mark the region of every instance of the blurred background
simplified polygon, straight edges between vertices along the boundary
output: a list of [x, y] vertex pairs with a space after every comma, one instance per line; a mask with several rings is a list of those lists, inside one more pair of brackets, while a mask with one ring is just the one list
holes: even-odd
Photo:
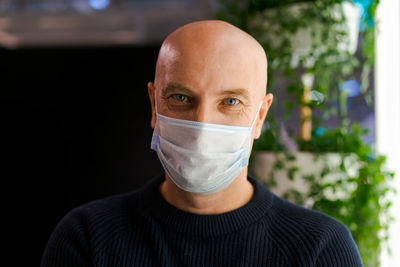
[[[13, 258], [14, 265], [39, 265], [44, 248], [51, 233], [61, 218], [74, 207], [96, 199], [137, 189], [153, 177], [162, 172], [157, 156], [150, 148], [152, 130], [150, 126], [150, 105], [147, 94], [147, 82], [153, 80], [156, 60], [161, 43], [168, 34], [178, 27], [192, 21], [215, 18], [225, 1], [203, 0], [0, 0], [0, 87], [3, 97], [6, 119], [4, 126], [7, 137], [5, 141], [7, 179], [3, 187], [7, 212], [2, 216], [17, 229], [11, 233], [10, 248], [16, 254]], [[374, 72], [367, 78], [370, 84], [368, 101], [361, 93], [361, 68], [355, 67], [355, 76], [360, 79], [345, 81], [344, 86], [350, 95], [346, 98], [349, 120], [357, 122], [370, 132], [362, 137], [364, 143], [376, 147], [378, 131], [386, 131], [387, 126], [376, 129], [377, 122], [375, 82]], [[284, 88], [288, 85], [277, 76], [273, 92], [279, 103], [292, 98]], [[297, 116], [284, 121], [293, 131], [282, 135], [296, 135], [300, 131]], [[321, 129], [337, 127], [340, 123], [338, 118], [334, 116], [321, 125]], [[272, 107], [277, 117], [283, 120], [287, 111], [282, 104]], [[360, 59], [362, 47], [359, 43], [353, 56]]]
[[159, 44], [167, 34], [179, 26], [188, 22], [212, 17], [211, 1], [186, 0], [180, 0], [1, 0], [0, 5], [0, 25], [1, 39], [0, 43], [3, 47], [10, 48], [40, 46], [50, 47], [81, 46], [141, 45], [146, 46], [150, 44]]

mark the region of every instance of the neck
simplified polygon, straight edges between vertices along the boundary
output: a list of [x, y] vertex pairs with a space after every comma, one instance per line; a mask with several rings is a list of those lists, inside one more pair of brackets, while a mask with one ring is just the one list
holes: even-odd
[[161, 194], [166, 201], [177, 208], [190, 213], [208, 215], [225, 213], [236, 209], [244, 205], [250, 201], [253, 195], [254, 189], [251, 183], [247, 179], [247, 167], [245, 167], [235, 180], [225, 189], [219, 192], [207, 195], [201, 194], [197, 194], [185, 191], [176, 186], [166, 173], [166, 180], [161, 184], [160, 189]]

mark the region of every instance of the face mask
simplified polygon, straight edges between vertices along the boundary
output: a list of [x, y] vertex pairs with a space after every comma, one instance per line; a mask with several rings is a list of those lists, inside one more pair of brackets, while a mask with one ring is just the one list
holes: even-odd
[[[157, 113], [157, 119], [151, 143], [151, 148], [157, 152], [160, 162], [170, 178], [177, 186], [186, 191], [199, 194], [211, 194], [222, 190], [229, 186], [233, 181], [237, 177], [244, 167], [248, 165], [249, 159], [252, 129], [256, 119], [254, 119], [250, 127], [229, 126], [170, 118]], [[262, 106], [260, 105], [257, 114]]]

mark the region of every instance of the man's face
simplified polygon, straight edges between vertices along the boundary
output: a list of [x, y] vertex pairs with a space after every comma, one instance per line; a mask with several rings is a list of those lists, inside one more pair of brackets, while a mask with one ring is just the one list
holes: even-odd
[[[209, 42], [207, 37], [198, 36], [198, 40], [188, 39], [183, 41], [179, 39], [163, 45], [157, 65], [155, 84], [149, 83], [149, 94], [153, 108], [152, 128], [154, 128], [156, 120], [155, 111], [157, 105], [157, 112], [162, 115], [173, 118], [207, 123], [249, 127], [255, 120], [255, 126], [253, 130], [253, 138], [257, 138], [260, 133], [262, 124], [272, 99], [271, 95], [265, 95], [266, 79], [266, 67], [265, 54], [254, 53], [255, 47], [246, 44], [242, 46], [235, 44], [235, 40], [229, 36], [225, 39], [219, 37], [218, 42]], [[259, 114], [257, 114], [261, 104], [262, 106]]]

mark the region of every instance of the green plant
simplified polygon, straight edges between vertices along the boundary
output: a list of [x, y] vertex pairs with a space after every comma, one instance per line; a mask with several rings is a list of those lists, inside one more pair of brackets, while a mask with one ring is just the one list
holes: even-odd
[[[388, 238], [388, 231], [392, 218], [389, 214], [391, 202], [388, 196], [397, 192], [389, 186], [394, 174], [384, 169], [385, 157], [376, 155], [372, 148], [363, 143], [362, 136], [368, 132], [357, 125], [353, 124], [351, 128], [342, 127], [331, 130], [326, 130], [320, 133], [316, 130], [309, 141], [298, 140], [299, 150], [313, 152], [316, 162], [319, 158], [324, 159], [326, 152], [336, 152], [340, 157], [340, 164], [333, 166], [326, 161], [317, 175], [305, 175], [301, 177], [309, 190], [305, 193], [289, 187], [282, 196], [300, 205], [306, 205], [312, 199], [312, 209], [320, 211], [333, 217], [348, 226], [357, 244], [365, 266], [379, 266], [379, 257], [382, 245]], [[284, 171], [289, 180], [293, 180], [295, 176], [302, 166], [294, 166], [290, 163], [296, 160], [296, 154], [288, 151], [277, 153], [274, 167], [267, 185], [270, 189], [276, 186], [278, 182], [276, 178], [278, 172]], [[256, 152], [265, 151], [274, 151], [270, 144], [273, 140], [269, 133], [262, 136], [260, 140], [256, 142], [254, 148]], [[340, 178], [332, 180], [331, 176]], [[282, 144], [278, 144], [281, 149]]]
[[[388, 239], [388, 228], [392, 219], [388, 212], [391, 202], [386, 196], [391, 192], [395, 192], [390, 187], [389, 181], [393, 178], [393, 173], [384, 170], [383, 167], [385, 160], [385, 156], [375, 156], [372, 149], [364, 144], [361, 138], [366, 131], [362, 129], [355, 123], [349, 131], [345, 128], [327, 131], [320, 135], [313, 137], [310, 141], [301, 143], [301, 147], [309, 151], [320, 153], [327, 152], [325, 151], [341, 153], [342, 160], [339, 168], [335, 170], [323, 169], [319, 178], [312, 177], [305, 181], [309, 184], [310, 189], [306, 197], [314, 199], [313, 209], [321, 211], [334, 217], [348, 226], [353, 236], [357, 243], [364, 262], [364, 266], [379, 266], [379, 257], [381, 250], [381, 245], [383, 241]], [[354, 163], [359, 166], [355, 174], [350, 175], [345, 164], [346, 156], [356, 156]], [[325, 178], [328, 172], [334, 172], [343, 174], [341, 176], [346, 178], [327, 182]], [[327, 192], [331, 190], [338, 191], [346, 191], [346, 197], [339, 199], [332, 199]]]
[[[293, 97], [278, 104], [285, 106], [285, 114], [283, 120], [299, 114], [296, 109], [310, 108], [315, 115], [301, 118], [301, 123], [312, 119], [313, 130], [310, 138], [298, 138], [295, 130], [288, 128], [289, 135], [295, 142], [299, 150], [313, 152], [317, 158], [327, 152], [334, 152], [340, 155], [341, 163], [335, 168], [325, 164], [318, 175], [306, 175], [302, 177], [309, 189], [306, 195], [291, 189], [283, 195], [302, 205], [312, 198], [312, 208], [321, 211], [334, 217], [348, 226], [359, 248], [365, 266], [379, 266], [379, 255], [382, 243], [387, 239], [387, 232], [391, 219], [387, 213], [391, 203], [387, 196], [394, 192], [389, 186], [393, 174], [384, 170], [385, 157], [376, 155], [371, 147], [363, 143], [362, 138], [366, 131], [347, 118], [346, 93], [340, 90], [339, 84], [349, 79], [354, 79], [354, 68], [362, 69], [360, 77], [363, 97], [370, 104], [372, 100], [372, 92], [369, 88], [369, 82], [374, 61], [374, 26], [370, 25], [373, 20], [379, 0], [371, 0], [362, 24], [363, 31], [360, 35], [361, 57], [357, 58], [349, 50], [337, 48], [341, 44], [350, 42], [348, 33], [344, 27], [345, 16], [338, 6], [343, 0], [247, 0], [220, 0], [221, 8], [215, 17], [228, 21], [250, 33], [263, 45], [268, 57], [268, 91], [273, 92], [277, 79], [284, 79], [287, 85], [283, 89]], [[285, 170], [290, 181], [300, 169], [286, 164], [295, 160], [295, 156], [287, 150], [281, 136], [281, 119], [276, 115], [273, 108], [267, 117], [268, 128], [254, 144], [253, 152], [265, 151], [284, 152], [278, 156], [268, 186], [273, 187], [277, 182], [274, 178], [277, 171]], [[305, 29], [309, 29], [312, 41], [310, 49], [297, 54], [294, 63], [295, 47], [290, 38]], [[306, 89], [302, 81], [303, 74], [312, 74], [315, 78], [313, 93], [317, 96], [324, 95], [324, 100], [318, 97], [313, 101], [305, 101], [304, 97]], [[322, 129], [319, 125], [333, 117], [339, 117], [340, 123], [336, 129]], [[300, 12], [288, 12], [288, 5], [298, 4]], [[357, 167], [355, 173], [349, 170], [349, 162]], [[342, 178], [334, 180], [327, 178], [333, 174]], [[340, 198], [331, 197], [337, 192], [343, 192]]]

